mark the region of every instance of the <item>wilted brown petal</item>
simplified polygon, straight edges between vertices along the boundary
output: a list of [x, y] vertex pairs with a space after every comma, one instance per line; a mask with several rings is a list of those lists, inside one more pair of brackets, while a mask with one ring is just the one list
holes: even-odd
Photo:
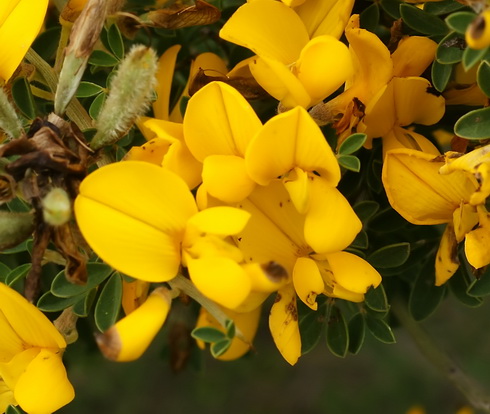
[[177, 29], [181, 28], [215, 23], [221, 16], [220, 10], [214, 6], [202, 0], [196, 0], [194, 5], [185, 5], [180, 2], [175, 3], [173, 6], [149, 12], [146, 16], [145, 20], [149, 20], [151, 24], [156, 27], [168, 29]]

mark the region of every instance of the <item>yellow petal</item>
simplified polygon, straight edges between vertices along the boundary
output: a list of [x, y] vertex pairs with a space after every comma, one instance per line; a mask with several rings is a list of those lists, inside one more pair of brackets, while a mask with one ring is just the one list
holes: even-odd
[[169, 291], [165, 288], [161, 287], [152, 291], [145, 302], [135, 310], [123, 318], [101, 335], [96, 338], [98, 345], [105, 357], [115, 361], [123, 362], [136, 360], [145, 352], [163, 325], [167, 317], [171, 304], [171, 299]]
[[[193, 216], [188, 221], [186, 232], [194, 233], [196, 236], [204, 233], [225, 236], [237, 234], [243, 230], [250, 218], [250, 214], [243, 210], [232, 207], [224, 206], [217, 206], [199, 212]], [[186, 238], [188, 238], [193, 234], [186, 234]]]
[[206, 185], [207, 191], [214, 197], [227, 203], [236, 203], [246, 198], [253, 190], [255, 186], [255, 182], [251, 179], [247, 173], [244, 158], [232, 155], [211, 155], [205, 159], [203, 165], [202, 178]]
[[241, 94], [230, 86], [221, 82], [212, 82], [201, 89], [189, 100], [184, 120], [184, 134], [186, 143], [190, 151], [196, 159], [202, 162], [208, 155], [218, 154], [243, 156], [249, 142], [261, 126], [261, 122], [249, 104]]
[[371, 286], [377, 287], [381, 282], [381, 276], [368, 262], [356, 255], [346, 252], [337, 252], [335, 253], [330, 253], [326, 255], [335, 280], [339, 285], [345, 289], [355, 293], [366, 293]]
[[352, 60], [348, 48], [341, 42], [334, 37], [326, 35], [313, 38], [303, 49], [294, 69], [298, 78], [311, 98], [311, 106], [323, 100], [335, 91], [348, 79], [352, 76], [353, 72]]
[[157, 94], [157, 99], [153, 104], [153, 109], [155, 117], [164, 120], [169, 120], [169, 105], [172, 82], [178, 52], [180, 51], [181, 47], [180, 45], [174, 45], [165, 51], [160, 58], [158, 62], [158, 68], [156, 76], [157, 80], [157, 85], [155, 90]]
[[[58, 349], [66, 347], [66, 343], [63, 337], [45, 315], [18, 293], [3, 283], [0, 283], [0, 311], [8, 323], [25, 345], [36, 347]], [[14, 337], [10, 336], [13, 341], [12, 346], [16, 346], [17, 342]]]
[[156, 165], [161, 166], [164, 156], [167, 152], [170, 146], [170, 143], [160, 138], [156, 138], [151, 140], [145, 144], [141, 146], [133, 146], [123, 159], [129, 161], [143, 161], [151, 163]]
[[455, 236], [453, 224], [449, 223], [446, 228], [442, 236], [436, 257], [435, 266], [435, 282], [436, 286], [440, 286], [450, 279], [459, 268], [458, 249], [458, 243]]
[[9, 16], [21, 0], [5, 0], [0, 7], [0, 26], [4, 24], [5, 21]]
[[490, 195], [490, 164], [487, 160], [487, 162], [481, 164], [478, 168], [476, 173], [481, 186], [479, 188], [471, 197], [470, 202], [473, 205], [477, 205], [485, 203], [485, 201]]
[[448, 175], [442, 175], [438, 172], [443, 163], [439, 161], [432, 155], [409, 149], [396, 149], [388, 152], [385, 157], [382, 175], [383, 183], [390, 203], [394, 209], [408, 221], [414, 224], [439, 224], [451, 221], [454, 210], [458, 208], [462, 200], [467, 201], [476, 187], [476, 183], [463, 172], [458, 172]]
[[128, 161], [108, 165], [89, 175], [80, 185], [80, 193], [75, 202], [75, 211], [77, 222], [84, 237], [98, 255], [113, 267], [135, 278], [148, 281], [165, 281], [174, 277], [180, 264], [180, 245], [187, 220], [197, 212], [195, 202], [185, 183], [177, 176], [169, 171], [145, 162]]
[[48, 0], [21, 0], [12, 8], [13, 3], [8, 1], [6, 5], [1, 6], [3, 10], [0, 15], [0, 18], [4, 19], [0, 27], [0, 44], [2, 44], [2, 52], [0, 55], [0, 79], [8, 81], [20, 63], [42, 27], [48, 4]]
[[454, 232], [458, 243], [462, 241], [467, 233], [471, 231], [478, 223], [478, 214], [474, 206], [463, 203], [455, 210], [453, 214], [453, 218]]
[[303, 302], [313, 310], [318, 310], [318, 305], [315, 298], [324, 291], [324, 282], [317, 265], [314, 260], [307, 257], [301, 257], [297, 259], [293, 272], [293, 282], [296, 293]]
[[157, 137], [169, 142], [172, 143], [177, 140], [183, 141], [183, 125], [179, 123], [172, 122], [155, 118], [145, 117], [141, 117], [137, 119], [136, 123], [141, 132], [144, 136], [147, 141], [149, 141]]
[[440, 153], [436, 146], [428, 139], [422, 135], [415, 132], [414, 131], [397, 126], [395, 127], [383, 136], [383, 159], [387, 152], [393, 149], [400, 148], [406, 148], [413, 149], [436, 156], [440, 155]]
[[310, 206], [310, 198], [309, 183], [310, 179], [308, 173], [298, 168], [294, 168], [288, 175], [283, 178], [284, 185], [289, 194], [294, 205], [299, 214], [305, 214], [308, 210]]
[[288, 66], [279, 61], [262, 57], [258, 57], [250, 62], [250, 70], [253, 76], [263, 89], [267, 91], [271, 96], [280, 101], [282, 106], [286, 108], [292, 108], [299, 106], [306, 108], [311, 107], [311, 98], [302, 83], [293, 73]]
[[201, 183], [201, 178], [203, 165], [193, 157], [188, 148], [183, 141], [179, 141], [170, 146], [169, 150], [165, 155], [162, 162], [162, 167], [166, 168], [176, 174], [184, 180], [188, 186], [189, 189], [193, 189]]
[[296, 301], [296, 297], [292, 283], [279, 290], [269, 316], [269, 327], [276, 346], [283, 357], [290, 365], [295, 365], [301, 354], [301, 339], [299, 331], [298, 316]]
[[307, 0], [304, 4], [294, 9], [304, 23], [308, 31], [310, 38], [322, 35], [331, 35], [338, 39], [342, 34], [349, 18], [354, 4], [354, 0]]
[[0, 379], [0, 412], [5, 412], [8, 406], [11, 405], [17, 405], [17, 403], [13, 395], [13, 391], [8, 388], [3, 380]]
[[483, 206], [478, 209], [479, 217], [479, 227], [466, 235], [465, 242], [465, 252], [468, 262], [476, 269], [482, 268], [490, 263], [490, 215]]
[[75, 395], [74, 390], [67, 377], [66, 371], [61, 359], [61, 352], [55, 353], [43, 348], [27, 367], [25, 371], [20, 377], [16, 385], [14, 393], [15, 399], [23, 410], [31, 414], [47, 414], [55, 411], [72, 401]]
[[291, 110], [271, 118], [263, 127], [250, 144], [245, 157], [248, 173], [259, 184], [266, 185], [276, 178], [297, 167], [305, 171], [316, 172], [332, 186], [336, 186], [340, 179], [340, 168], [334, 154], [324, 137], [319, 127], [303, 108], [297, 107]]
[[219, 33], [221, 38], [252, 50], [256, 54], [261, 57], [270, 58], [286, 64], [290, 64], [297, 60], [302, 48], [309, 40], [307, 32], [302, 21], [294, 11], [282, 3], [268, 0], [259, 0], [243, 5], [229, 18]]
[[432, 125], [438, 122], [444, 114], [445, 110], [445, 99], [433, 89], [429, 81], [423, 78], [415, 77], [393, 79], [394, 89], [394, 99], [396, 111], [397, 123], [402, 126], [414, 123], [425, 125]]
[[244, 301], [251, 291], [251, 282], [244, 269], [233, 260], [226, 257], [203, 257], [205, 258], [187, 260], [187, 264], [191, 280], [199, 291], [208, 298], [225, 307], [231, 309], [237, 308]]
[[481, 106], [486, 105], [488, 99], [478, 86], [479, 85], [475, 83], [469, 86], [463, 87], [459, 86], [461, 85], [449, 86], [444, 92], [444, 96], [446, 100], [446, 105], [458, 105], [477, 106]]
[[483, 49], [490, 46], [490, 9], [487, 9], [481, 13], [468, 27], [465, 35], [465, 39], [469, 47], [473, 49]]
[[397, 123], [396, 112], [394, 104], [394, 91], [393, 82], [391, 81], [380, 89], [378, 93], [374, 96], [366, 107], [365, 112], [365, 116], [362, 122], [365, 126], [364, 132], [371, 138], [383, 137], [389, 133]]
[[23, 349], [12, 358], [8, 363], [4, 363], [0, 364], [0, 376], [10, 390], [14, 391], [17, 383], [19, 379], [26, 370], [27, 367], [39, 353], [41, 350], [41, 348], [31, 348]]
[[133, 280], [130, 282], [128, 282], [123, 278], [122, 300], [121, 303], [125, 314], [127, 315], [132, 312], [139, 307], [145, 302], [147, 298], [150, 285], [148, 282], [137, 280]]
[[319, 177], [314, 176], [310, 182], [311, 199], [310, 208], [306, 215], [304, 235], [307, 242], [317, 253], [329, 253], [345, 249], [351, 243], [362, 228], [362, 224], [350, 205], [343, 195], [335, 188], [330, 186], [323, 180]]
[[287, 270], [283, 266], [276, 262], [271, 261], [263, 264], [254, 263], [250, 263], [243, 266], [249, 277], [250, 277], [252, 290], [260, 292], [269, 293], [276, 291], [282, 287], [287, 283], [291, 281]]
[[9, 322], [0, 310], [0, 331], [2, 334], [2, 340], [0, 343], [0, 363], [6, 363], [10, 361], [16, 354], [21, 352], [24, 348], [22, 339], [20, 338], [12, 327]]
[[437, 47], [437, 43], [427, 37], [419, 36], [409, 36], [400, 41], [396, 50], [392, 55], [394, 70], [393, 75], [397, 77], [401, 77], [420, 76], [433, 61], [435, 57], [435, 52]]

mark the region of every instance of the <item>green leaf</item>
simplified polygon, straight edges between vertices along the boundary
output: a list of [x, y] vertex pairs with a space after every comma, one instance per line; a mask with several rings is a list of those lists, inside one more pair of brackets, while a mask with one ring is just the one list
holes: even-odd
[[385, 246], [377, 250], [368, 256], [368, 262], [373, 266], [381, 269], [388, 268], [392, 268], [400, 266], [405, 263], [408, 258], [410, 254], [410, 244], [405, 242], [399, 243]]
[[352, 317], [348, 324], [349, 338], [349, 352], [353, 354], [357, 354], [361, 349], [365, 339], [366, 324], [363, 315], [360, 313], [358, 313]]
[[485, 108], [479, 109], [471, 111], [462, 116], [456, 123], [454, 129], [455, 134], [463, 138], [472, 139], [483, 139], [490, 138], [490, 106]]
[[400, 4], [400, 14], [405, 24], [417, 32], [428, 35], [439, 35], [448, 33], [448, 29], [445, 23], [441, 19], [434, 15], [426, 12], [414, 6], [406, 4]]
[[119, 63], [119, 59], [113, 55], [101, 50], [94, 50], [91, 55], [88, 61], [91, 65], [103, 67], [112, 67], [118, 64]]
[[356, 133], [351, 135], [344, 140], [340, 146], [339, 150], [339, 154], [344, 155], [348, 155], [354, 153], [360, 149], [364, 144], [367, 138], [367, 135], [363, 133]]
[[214, 358], [217, 358], [224, 354], [229, 348], [230, 347], [232, 342], [231, 340], [227, 338], [221, 341], [211, 344], [211, 353]]
[[432, 314], [441, 302], [445, 295], [446, 291], [446, 285], [440, 286], [439, 287], [435, 285], [435, 267], [433, 259], [431, 257], [424, 266], [417, 276], [409, 298], [409, 311], [415, 321], [420, 321], [426, 318]]
[[74, 314], [80, 317], [87, 317], [94, 302], [97, 290], [95, 287], [94, 289], [90, 290], [83, 298], [74, 304], [73, 309]]
[[350, 155], [341, 155], [338, 159], [339, 164], [343, 167], [347, 169], [355, 172], [359, 172], [361, 166], [360, 161], [356, 156]]
[[28, 273], [32, 267], [32, 263], [25, 263], [13, 269], [6, 275], [5, 279], [5, 283], [10, 286], [12, 285], [19, 280], [26, 277]]
[[0, 282], [5, 283], [5, 280], [8, 274], [10, 273], [11, 269], [5, 264], [1, 262], [0, 263]]
[[453, 13], [448, 16], [445, 20], [450, 29], [460, 34], [464, 35], [470, 23], [476, 18], [476, 14], [471, 12], [461, 11], [463, 12]]
[[384, 319], [380, 319], [375, 317], [368, 313], [366, 316], [366, 323], [369, 330], [373, 335], [377, 339], [381, 342], [388, 344], [391, 344], [396, 342], [394, 335], [391, 328]]
[[380, 15], [379, 9], [377, 4], [373, 3], [362, 11], [360, 15], [360, 27], [370, 31], [374, 32], [377, 27], [379, 21]]
[[301, 338], [301, 354], [306, 354], [315, 348], [319, 342], [322, 334], [326, 319], [325, 318], [325, 304], [319, 304], [319, 307], [317, 311], [313, 311], [308, 308], [305, 314], [299, 319], [299, 327]]
[[400, 0], [380, 0], [380, 4], [384, 11], [388, 14], [394, 19], [398, 19], [401, 17], [400, 14], [400, 5], [404, 3]]
[[469, 295], [467, 292], [471, 282], [471, 278], [464, 269], [464, 265], [462, 265], [454, 275], [449, 279], [448, 284], [450, 290], [459, 301], [465, 305], [471, 307], [477, 307], [483, 304], [482, 298]]
[[115, 324], [120, 311], [122, 295], [122, 276], [117, 272], [115, 272], [106, 283], [103, 288], [97, 302], [94, 314], [96, 327], [102, 332], [105, 331]]
[[104, 88], [94, 83], [85, 81], [81, 81], [79, 85], [78, 89], [76, 93], [76, 97], [81, 98], [89, 97], [94, 96], [104, 91]]
[[235, 337], [236, 333], [236, 328], [233, 320], [229, 319], [230, 320], [226, 320], [225, 324], [226, 336], [227, 338], [232, 339]]
[[350, 247], [358, 249], [367, 249], [369, 245], [368, 236], [366, 231], [365, 230], [361, 230], [357, 235], [356, 237], [349, 247]]
[[58, 312], [63, 310], [73, 305], [79, 301], [83, 299], [84, 295], [75, 296], [68, 298], [59, 298], [53, 295], [48, 291], [38, 299], [37, 306], [41, 311], [48, 312]]
[[434, 60], [432, 64], [431, 73], [432, 82], [437, 91], [443, 92], [447, 85], [451, 77], [453, 69], [453, 64], [443, 64], [436, 60]]
[[120, 32], [118, 27], [116, 24], [112, 24], [107, 33], [108, 42], [110, 49], [115, 56], [119, 59], [123, 59], [124, 55], [124, 46], [123, 39]]
[[[0, 251], [0, 254], [15, 254], [21, 252], [27, 251], [27, 244], [28, 240], [27, 240], [10, 249], [6, 249], [2, 251]], [[33, 239], [28, 239], [31, 240]]]
[[424, 11], [432, 14], [439, 15], [444, 15], [459, 10], [465, 6], [463, 4], [455, 2], [454, 0], [443, 0], [445, 1], [432, 2], [424, 4]]
[[486, 271], [477, 279], [472, 282], [468, 287], [467, 291], [468, 295], [475, 297], [482, 297], [490, 295], [490, 267], [487, 267]]
[[368, 226], [369, 229], [379, 232], [391, 232], [396, 231], [406, 226], [407, 222], [394, 210], [390, 206], [375, 215], [369, 223]]
[[490, 97], [490, 63], [486, 61], [482, 61], [478, 69], [477, 74], [477, 82], [479, 87], [482, 91], [487, 97]]
[[436, 59], [439, 63], [446, 64], [451, 64], [461, 62], [466, 45], [464, 38], [459, 33], [452, 32], [442, 39], [438, 46], [436, 50]]
[[5, 413], [6, 414], [24, 414], [24, 411], [22, 410], [18, 407], [11, 405], [10, 405], [6, 408]]
[[225, 334], [220, 330], [216, 328], [207, 326], [208, 327], [202, 327], [194, 329], [191, 333], [191, 336], [197, 340], [200, 340], [207, 343], [217, 343], [228, 339]]
[[473, 67], [476, 63], [479, 63], [486, 54], [487, 53], [489, 48], [487, 47], [488, 48], [480, 49], [474, 49], [468, 48], [464, 51], [462, 61], [465, 71], [467, 71]]
[[80, 285], [69, 282], [66, 277], [65, 271], [62, 271], [56, 275], [51, 284], [51, 292], [56, 296], [62, 298], [66, 298], [79, 295], [84, 294], [101, 284], [113, 272], [112, 268], [102, 263], [88, 263], [87, 266], [88, 282], [84, 285]]
[[36, 114], [37, 112], [35, 103], [34, 98], [31, 91], [29, 83], [25, 77], [20, 77], [15, 79], [12, 85], [11, 92], [13, 100], [18, 108], [27, 119], [32, 120], [36, 118]]
[[370, 218], [374, 216], [379, 209], [379, 204], [375, 201], [370, 200], [366, 200], [358, 203], [353, 206], [353, 209], [356, 214], [363, 223], [370, 219]]
[[61, 30], [61, 26], [57, 25], [43, 30], [36, 38], [31, 47], [46, 61], [50, 61], [55, 57], [59, 41]]
[[381, 283], [377, 288], [372, 288], [374, 287], [369, 288], [365, 296], [365, 302], [366, 306], [373, 310], [377, 312], [387, 312], [390, 308], [384, 288]]
[[100, 93], [93, 101], [89, 109], [89, 113], [92, 118], [96, 120], [98, 117], [102, 107], [105, 102], [106, 98], [106, 93]]
[[330, 313], [327, 324], [326, 337], [327, 346], [332, 353], [337, 356], [342, 358], [346, 356], [349, 346], [349, 334], [346, 321], [342, 313], [338, 307], [333, 306]]

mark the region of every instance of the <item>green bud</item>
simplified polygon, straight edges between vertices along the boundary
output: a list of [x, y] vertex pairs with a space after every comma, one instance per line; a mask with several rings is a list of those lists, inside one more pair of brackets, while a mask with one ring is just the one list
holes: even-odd
[[54, 188], [42, 199], [43, 217], [45, 222], [53, 226], [59, 226], [64, 224], [71, 218], [71, 203], [68, 194], [62, 188]]
[[18, 138], [23, 132], [22, 125], [13, 106], [9, 100], [3, 88], [0, 88], [0, 128], [11, 138]]
[[157, 58], [155, 52], [151, 49], [139, 45], [133, 47], [121, 63], [117, 72], [113, 78], [110, 87], [110, 93], [102, 108], [97, 121], [97, 132], [90, 144], [94, 151], [104, 146], [114, 144], [124, 135], [133, 124], [137, 117], [141, 115], [148, 109], [156, 82]]
[[0, 211], [0, 250], [4, 250], [13, 247], [27, 239], [32, 233], [34, 229], [34, 216], [30, 213], [18, 213], [14, 212]]

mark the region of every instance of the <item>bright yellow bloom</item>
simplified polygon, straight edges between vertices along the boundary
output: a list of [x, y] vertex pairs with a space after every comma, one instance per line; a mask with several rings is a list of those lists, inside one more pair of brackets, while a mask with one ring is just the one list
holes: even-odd
[[[250, 65], [250, 69], [257, 82], [286, 108], [298, 106], [308, 108], [323, 100], [341, 86], [352, 75], [352, 63], [347, 47], [337, 39], [342, 32], [337, 33], [338, 25], [331, 26], [331, 33], [326, 33], [324, 25], [318, 24], [323, 28], [320, 34], [309, 32], [307, 28], [315, 26], [314, 20], [323, 16], [322, 21], [337, 22], [340, 15], [348, 15], [352, 8], [352, 1], [309, 1], [298, 7], [298, 12], [282, 3], [269, 0], [255, 0], [240, 7], [225, 24], [219, 33], [222, 38], [250, 49], [258, 55]], [[303, 9], [312, 23], [307, 26], [298, 13]], [[315, 6], [319, 12], [315, 17]]]
[[48, 4], [48, 0], [3, 0], [0, 6], [0, 43], [2, 46], [2, 52], [0, 55], [0, 80], [8, 81], [22, 60], [41, 28], [44, 20]]
[[33, 305], [14, 290], [5, 285], [0, 283], [0, 335], [2, 339], [0, 343], [0, 412], [4, 412], [8, 404], [17, 405], [30, 414], [49, 414], [69, 403], [74, 397], [74, 390], [68, 379], [62, 361], [62, 354], [66, 346], [65, 340], [50, 321]]

